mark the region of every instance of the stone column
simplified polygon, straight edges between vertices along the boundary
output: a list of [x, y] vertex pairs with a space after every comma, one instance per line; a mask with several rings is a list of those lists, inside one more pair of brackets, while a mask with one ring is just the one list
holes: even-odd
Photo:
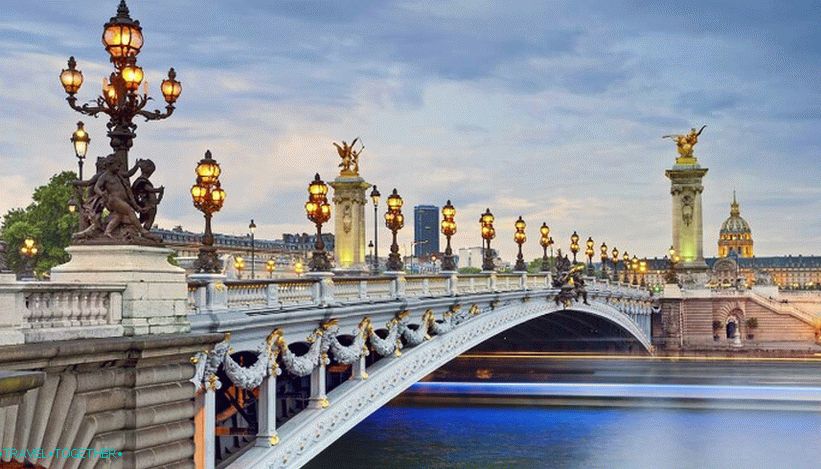
[[361, 272], [367, 271], [368, 267], [365, 262], [366, 250], [366, 227], [365, 220], [366, 190], [372, 186], [358, 175], [341, 175], [328, 184], [334, 189], [333, 201], [334, 205], [335, 246], [334, 253], [337, 269], [342, 271], [349, 270]]
[[279, 443], [279, 437], [276, 431], [276, 376], [271, 369], [272, 373], [265, 377], [260, 387], [260, 392], [258, 402], [258, 428], [257, 439], [255, 443], [256, 446], [265, 447], [273, 446]]
[[665, 170], [665, 175], [671, 180], [672, 210], [672, 244], [682, 261], [681, 265], [677, 266], [677, 270], [696, 272], [703, 272], [708, 269], [703, 256], [702, 192], [704, 188], [701, 181], [709, 169], [701, 167], [693, 158], [688, 165], [677, 162], [672, 169]]

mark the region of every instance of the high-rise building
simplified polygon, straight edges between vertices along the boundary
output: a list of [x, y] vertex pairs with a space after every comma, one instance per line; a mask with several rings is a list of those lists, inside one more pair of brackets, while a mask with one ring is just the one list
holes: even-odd
[[414, 207], [414, 256], [419, 257], [425, 257], [439, 252], [439, 231], [438, 229], [439, 207], [431, 205], [419, 205]]

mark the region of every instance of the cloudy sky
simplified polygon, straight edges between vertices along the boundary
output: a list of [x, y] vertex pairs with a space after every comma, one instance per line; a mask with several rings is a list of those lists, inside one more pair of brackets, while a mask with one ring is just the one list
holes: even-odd
[[[758, 255], [821, 254], [821, 2], [646, 2], [488, 2], [477, 0], [313, 2], [303, 1], [131, 0], [132, 17], [141, 20], [146, 41], [139, 58], [155, 95], [169, 65], [175, 67], [184, 86], [177, 113], [167, 121], [140, 123], [131, 157], [150, 157], [157, 163], [156, 183], [166, 185], [166, 199], [157, 218], [161, 226], [201, 229], [201, 218], [188, 200], [194, 165], [208, 148], [223, 166], [227, 205], [214, 221], [217, 230], [242, 234], [253, 216], [260, 237], [278, 237], [284, 232], [311, 230], [302, 210], [308, 181], [317, 170], [327, 180], [336, 175], [338, 158], [331, 142], [360, 136], [367, 147], [361, 158], [362, 175], [385, 193], [397, 186], [411, 214], [413, 205], [452, 202], [458, 208], [456, 246], [478, 245], [478, 215], [488, 206], [498, 217], [496, 245], [509, 257], [514, 251], [512, 223], [520, 213], [529, 224], [528, 258], [539, 254], [537, 226], [547, 220], [559, 245], [565, 246], [572, 231], [645, 256], [663, 255], [670, 243], [670, 184], [663, 174], [676, 157], [674, 144], [660, 136], [708, 124], [695, 153], [708, 172], [704, 192], [705, 254], [715, 255], [718, 228], [728, 213], [733, 188], [737, 189], [744, 217], [752, 224]], [[78, 98], [92, 100], [110, 67], [100, 41], [103, 23], [116, 11], [116, 0], [45, 1], [4, 3], [0, 24], [0, 158], [2, 162], [0, 212], [29, 203], [31, 190], [59, 170], [76, 168], [68, 138], [80, 116], [67, 107], [57, 77], [68, 56], [75, 55], [86, 80]], [[83, 118], [92, 137], [91, 155], [108, 153], [104, 119]], [[412, 237], [412, 222], [402, 232], [403, 244]]]

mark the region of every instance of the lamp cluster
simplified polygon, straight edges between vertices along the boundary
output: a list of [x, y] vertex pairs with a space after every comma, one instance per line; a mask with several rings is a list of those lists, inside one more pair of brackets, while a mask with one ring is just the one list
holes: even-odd
[[550, 238], [550, 228], [544, 221], [540, 229], [540, 244], [543, 249], [543, 256], [540, 270], [543, 272], [548, 272], [551, 268], [550, 263], [547, 255], [547, 251], [548, 247], [552, 247], [553, 241], [551, 236]]
[[522, 250], [522, 246], [526, 241], [526, 223], [520, 215], [514, 224], [515, 231], [513, 237], [515, 242], [518, 246], [517, 260], [514, 269], [516, 271], [522, 272], [527, 270], [527, 266], [525, 263]]
[[386, 226], [392, 233], [392, 242], [386, 267], [388, 271], [401, 271], [404, 267], [400, 256], [397, 241], [397, 233], [404, 225], [404, 216], [401, 211], [404, 202], [395, 187], [387, 200], [388, 209], [385, 215], [385, 220]]
[[199, 273], [219, 273], [222, 267], [217, 257], [211, 225], [212, 215], [220, 210], [223, 206], [226, 194], [222, 188], [219, 179], [221, 172], [220, 166], [212, 157], [210, 150], [208, 150], [198, 164], [195, 171], [196, 175], [196, 182], [191, 188], [191, 193], [194, 206], [204, 214], [206, 224], [201, 247], [197, 259], [194, 264], [194, 270]]
[[452, 251], [451, 242], [451, 238], [457, 231], [457, 225], [455, 221], [456, 210], [449, 199], [446, 204], [442, 209], [442, 213], [443, 219], [441, 223], [441, 232], [446, 236], [446, 247], [442, 263], [442, 270], [448, 272], [456, 271], [456, 267]]
[[491, 240], [495, 238], [495, 229], [493, 225], [495, 218], [493, 215], [488, 207], [485, 212], [480, 216], [481, 234], [483, 239], [486, 244], [483, 255], [482, 269], [485, 271], [491, 271], [495, 268], [491, 246]]
[[310, 270], [316, 272], [323, 272], [330, 271], [331, 265], [326, 253], [321, 229], [322, 225], [330, 219], [331, 213], [331, 208], [327, 201], [328, 185], [322, 180], [317, 172], [313, 181], [311, 181], [308, 187], [309, 198], [305, 204], [305, 208], [308, 219], [314, 223], [317, 229], [315, 247], [311, 261], [309, 263]]
[[[181, 83], [176, 80], [176, 71], [170, 67], [167, 77], [161, 83], [161, 91], [167, 104], [164, 112], [143, 110], [150, 99], [148, 95], [148, 85], [142, 68], [137, 65], [137, 57], [144, 43], [143, 33], [139, 21], [131, 19], [125, 0], [121, 0], [116, 15], [105, 24], [102, 36], [103, 44], [115, 69], [108, 77], [102, 80], [102, 90], [94, 105], [87, 104], [77, 105], [76, 93], [80, 90], [84, 81], [83, 73], [77, 67], [77, 62], [73, 56], [68, 59], [67, 68], [62, 70], [59, 77], [64, 90], [68, 95], [67, 100], [71, 108], [86, 115], [95, 116], [101, 113], [109, 115], [111, 119], [108, 135], [111, 140], [112, 147], [122, 160], [122, 168], [127, 165], [126, 156], [135, 136], [132, 119], [138, 115], [148, 120], [157, 120], [169, 117], [174, 111], [174, 104], [180, 96], [182, 88]], [[138, 92], [142, 84], [143, 94]]]

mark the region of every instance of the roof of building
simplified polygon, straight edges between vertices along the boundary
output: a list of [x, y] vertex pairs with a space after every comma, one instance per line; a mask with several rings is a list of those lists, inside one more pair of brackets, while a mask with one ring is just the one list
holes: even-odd
[[[800, 255], [796, 256], [788, 255], [786, 256], [752, 257], [746, 258], [732, 257], [735, 262], [737, 262], [740, 268], [761, 269], [821, 269], [821, 256], [806, 256]], [[668, 260], [665, 256], [664, 258], [653, 258], [647, 260], [649, 270], [664, 270], [669, 268]], [[704, 258], [707, 264], [711, 269], [717, 261], [725, 258], [717, 258]]]
[[740, 216], [740, 207], [736, 199], [736, 195], [734, 190], [733, 195], [733, 200], [731, 207], [730, 216], [721, 224], [720, 234], [734, 234], [751, 233], [750, 227], [747, 221]]

